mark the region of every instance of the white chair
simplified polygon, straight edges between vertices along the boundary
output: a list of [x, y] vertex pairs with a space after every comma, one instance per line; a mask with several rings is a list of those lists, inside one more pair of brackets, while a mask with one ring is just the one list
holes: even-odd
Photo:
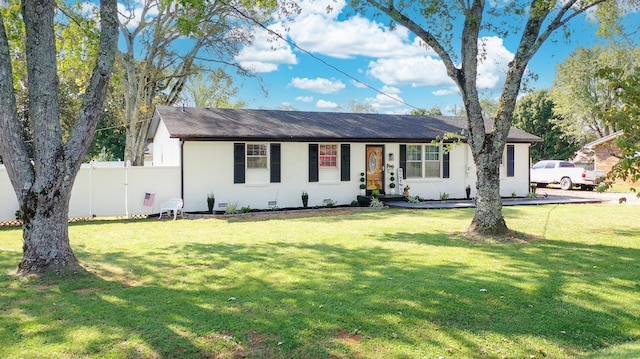
[[173, 198], [171, 199], [161, 205], [160, 210], [160, 214], [159, 219], [161, 219], [163, 212], [165, 212], [166, 210], [168, 216], [170, 215], [170, 211], [173, 211], [173, 219], [176, 220], [179, 211], [182, 218], [184, 218], [183, 211], [183, 200], [180, 198]]

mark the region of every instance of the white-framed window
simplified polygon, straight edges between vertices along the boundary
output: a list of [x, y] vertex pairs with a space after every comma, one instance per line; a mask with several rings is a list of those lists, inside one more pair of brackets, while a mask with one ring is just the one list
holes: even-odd
[[439, 178], [440, 176], [441, 163], [440, 158], [440, 146], [436, 145], [425, 145], [425, 170], [424, 177], [429, 178]]
[[440, 178], [441, 176], [442, 160], [441, 149], [439, 145], [418, 145], [408, 144], [406, 147], [406, 178]]
[[406, 178], [422, 178], [422, 145], [406, 145]]
[[268, 159], [267, 156], [267, 144], [261, 143], [256, 144], [246, 144], [246, 152], [247, 168], [267, 168]]
[[338, 150], [337, 152], [337, 144], [319, 144], [319, 168], [337, 168], [338, 164], [337, 159]]

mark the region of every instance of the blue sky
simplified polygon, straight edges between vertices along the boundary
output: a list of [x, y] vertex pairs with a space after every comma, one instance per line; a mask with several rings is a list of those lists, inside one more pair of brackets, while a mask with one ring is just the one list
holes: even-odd
[[[439, 57], [406, 29], [400, 26], [390, 29], [388, 18], [357, 15], [346, 4], [347, 0], [299, 0], [300, 12], [292, 21], [278, 19], [266, 25], [271, 30], [288, 39], [290, 43], [276, 37], [257, 25], [252, 31], [255, 38], [252, 44], [243, 48], [233, 60], [255, 73], [260, 80], [235, 76], [235, 84], [239, 89], [237, 100], [245, 101], [247, 108], [262, 109], [294, 109], [306, 111], [347, 111], [350, 103], [366, 104], [379, 113], [407, 113], [413, 109], [439, 107], [446, 115], [463, 107], [457, 88], [448, 76]], [[584, 14], [569, 22], [573, 33], [569, 40], [564, 39], [562, 31], [557, 31], [541, 48], [530, 62], [528, 69], [537, 79], [528, 83], [531, 89], [551, 88], [555, 75], [556, 64], [563, 62], [579, 46], [590, 48], [607, 42], [595, 35], [596, 25], [591, 24]], [[495, 99], [499, 97], [507, 70], [507, 65], [513, 58], [519, 35], [503, 39], [485, 31], [482, 38], [488, 53], [479, 66], [478, 84], [483, 98]], [[635, 44], [640, 43], [640, 22], [636, 12], [626, 16], [626, 21], [636, 28]], [[132, 8], [133, 26], [145, 0], [134, 0], [128, 3]], [[156, 8], [152, 6], [146, 16], [152, 16]], [[120, 2], [120, 9], [124, 14], [125, 4]], [[520, 18], [511, 20], [516, 24], [524, 20]], [[505, 0], [493, 0], [499, 4]], [[328, 12], [328, 5], [334, 10]]]
[[[255, 42], [241, 51], [236, 58], [243, 66], [256, 72], [263, 81], [237, 79], [236, 85], [240, 87], [238, 97], [246, 102], [248, 108], [293, 108], [306, 111], [345, 111], [350, 101], [371, 105], [378, 113], [406, 113], [414, 107], [424, 108], [439, 107], [446, 113], [462, 105], [458, 91], [448, 77], [440, 60], [433, 52], [420, 45], [409, 31], [401, 27], [391, 31], [385, 18], [374, 19], [361, 16], [344, 17], [345, 0], [316, 0], [300, 2], [302, 11], [293, 22], [280, 21], [269, 24], [269, 28], [281, 34], [322, 61], [315, 58], [281, 40], [276, 40], [263, 29], [255, 28]], [[554, 77], [556, 64], [563, 61], [578, 46], [591, 47], [597, 42], [604, 42], [595, 35], [595, 27], [587, 22], [583, 16], [572, 23], [574, 33], [569, 43], [559, 33], [544, 45], [530, 63], [529, 69], [539, 77], [531, 86], [538, 89], [550, 87]], [[481, 64], [478, 82], [483, 88], [483, 97], [495, 98], [500, 94], [508, 63], [513, 58], [515, 39], [502, 39], [486, 34], [485, 39], [488, 49], [488, 59]], [[383, 95], [354, 81], [351, 76], [388, 95]], [[261, 84], [268, 90], [267, 96], [258, 89]], [[332, 12], [326, 12], [327, 4], [334, 8]], [[406, 103], [394, 101], [389, 97], [397, 98]]]

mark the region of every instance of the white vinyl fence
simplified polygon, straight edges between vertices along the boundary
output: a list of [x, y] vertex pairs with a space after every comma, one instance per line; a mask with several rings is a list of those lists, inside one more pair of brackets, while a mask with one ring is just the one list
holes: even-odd
[[[161, 204], [171, 198], [180, 198], [180, 170], [178, 166], [153, 166], [137, 167], [125, 166], [125, 162], [92, 162], [87, 164], [83, 164], [76, 178], [72, 192], [69, 211], [69, 218], [118, 217], [128, 218], [136, 216], [158, 213]], [[12, 186], [4, 166], [0, 164], [0, 221], [10, 221], [16, 219], [15, 213], [19, 206]], [[152, 204], [144, 201], [146, 194], [151, 194]]]

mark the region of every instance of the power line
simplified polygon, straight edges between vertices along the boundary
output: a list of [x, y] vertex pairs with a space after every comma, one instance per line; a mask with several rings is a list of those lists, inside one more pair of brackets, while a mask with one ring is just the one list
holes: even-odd
[[[254, 23], [263, 29], [314, 59], [320, 62], [326, 66], [373, 91], [378, 93], [394, 101], [415, 109], [421, 109], [419, 108], [372, 86], [330, 63], [298, 45], [293, 41], [288, 39], [282, 35], [275, 31], [270, 29], [256, 19], [240, 10], [235, 6], [222, 1], [219, 2], [227, 5], [242, 17]], [[119, 124], [102, 128], [97, 128], [94, 132], [98, 132], [115, 128], [128, 126], [125, 124]], [[143, 122], [147, 120], [139, 120], [138, 122]]]
[[314, 59], [320, 62], [326, 66], [360, 84], [392, 100], [405, 105], [414, 109], [421, 109], [402, 100], [376, 88], [361, 80], [351, 75], [345, 71], [319, 57], [298, 45], [293, 41], [288, 39], [282, 35], [275, 31], [270, 29], [256, 19], [245, 13], [236, 7], [223, 1], [220, 1], [231, 8], [241, 16], [257, 25], [271, 34], [284, 41], [290, 45]]

